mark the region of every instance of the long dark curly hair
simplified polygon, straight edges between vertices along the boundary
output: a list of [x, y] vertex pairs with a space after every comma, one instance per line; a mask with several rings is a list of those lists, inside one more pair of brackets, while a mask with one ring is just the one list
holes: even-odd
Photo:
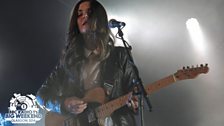
[[114, 45], [114, 37], [111, 31], [108, 26], [108, 19], [106, 11], [104, 7], [98, 1], [94, 0], [80, 0], [76, 5], [72, 11], [69, 27], [68, 36], [68, 43], [64, 51], [60, 61], [66, 68], [71, 69], [71, 67], [75, 68], [79, 67], [79, 64], [85, 59], [84, 54], [84, 44], [83, 37], [79, 30], [77, 22], [78, 16], [78, 10], [81, 3], [86, 2], [90, 2], [90, 9], [91, 9], [88, 21], [89, 21], [91, 33], [88, 34], [92, 34], [98, 43], [98, 47], [100, 48], [99, 60], [101, 61], [105, 59], [108, 55], [109, 54], [111, 49], [113, 49]]

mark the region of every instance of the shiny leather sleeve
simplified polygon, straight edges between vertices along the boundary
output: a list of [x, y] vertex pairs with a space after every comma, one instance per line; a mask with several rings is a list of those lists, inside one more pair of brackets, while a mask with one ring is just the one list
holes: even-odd
[[63, 101], [62, 86], [64, 82], [65, 78], [65, 72], [63, 67], [58, 65], [59, 66], [56, 66], [54, 70], [42, 85], [37, 92], [36, 97], [37, 97], [37, 101], [40, 106], [46, 108], [47, 110], [56, 112], [61, 113], [61, 110]]
[[[111, 96], [112, 94], [112, 99], [115, 98], [119, 97], [131, 91], [132, 91], [134, 85], [133, 82], [137, 77], [138, 72], [136, 67], [133, 62], [132, 58], [132, 56], [130, 60], [129, 57], [125, 48], [121, 47], [116, 47], [115, 52], [115, 60], [112, 60], [115, 62], [115, 66], [117, 65], [118, 69], [113, 73], [115, 73], [114, 78], [115, 78], [115, 82], [113, 90]], [[114, 122], [115, 126], [135, 126], [136, 124], [135, 120], [134, 119], [134, 113], [131, 109], [126, 106], [125, 106], [120, 109], [114, 112], [112, 116], [113, 124]], [[117, 68], [113, 68], [115, 69]]]
[[124, 81], [123, 85], [125, 85], [124, 88], [125, 93], [132, 91], [134, 84], [133, 82], [137, 79], [138, 71], [137, 67], [134, 63], [131, 53], [131, 50], [127, 50], [129, 51], [130, 57], [129, 56], [129, 55], [128, 55], [126, 50], [123, 50], [122, 54], [121, 52], [122, 57], [121, 55], [120, 59], [122, 62], [122, 69], [124, 74], [123, 83]]
[[113, 76], [114, 80], [114, 87], [112, 95], [112, 98], [115, 98], [125, 94], [131, 91], [133, 87], [133, 83], [132, 83], [137, 77], [138, 72], [136, 67], [133, 62], [132, 57], [131, 55], [130, 59], [127, 53], [127, 50], [123, 47], [116, 47], [112, 55], [115, 55], [110, 58], [114, 60], [109, 60], [115, 63], [114, 68], [110, 68], [110, 71], [115, 71]]

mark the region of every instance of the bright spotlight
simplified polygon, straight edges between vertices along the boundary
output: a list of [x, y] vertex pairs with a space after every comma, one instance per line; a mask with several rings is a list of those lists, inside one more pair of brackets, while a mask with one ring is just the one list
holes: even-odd
[[197, 20], [198, 19], [192, 18], [190, 20], [189, 18], [186, 22], [186, 26], [191, 37], [193, 43], [196, 49], [202, 53], [204, 52], [205, 48], [205, 44], [201, 29], [199, 24]]

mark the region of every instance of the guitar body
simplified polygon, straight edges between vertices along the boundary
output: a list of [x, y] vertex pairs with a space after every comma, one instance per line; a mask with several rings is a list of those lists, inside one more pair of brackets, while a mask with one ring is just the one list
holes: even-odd
[[98, 119], [95, 113], [94, 108], [98, 107], [101, 104], [97, 103], [89, 103], [88, 106], [88, 108], [82, 113], [76, 116], [75, 115], [71, 115], [67, 116], [57, 113], [53, 112], [49, 112], [46, 114], [45, 121], [45, 126], [100, 126], [99, 122], [100, 123], [104, 123], [100, 121], [104, 121], [102, 119]]
[[106, 102], [106, 96], [103, 88], [97, 87], [86, 92], [85, 96], [81, 99], [84, 101], [88, 103], [88, 107], [80, 114], [76, 115], [72, 115], [66, 116], [58, 113], [52, 112], [48, 112], [45, 117], [45, 126], [99, 126], [103, 125], [104, 121], [104, 119], [98, 119], [95, 112], [95, 108]]

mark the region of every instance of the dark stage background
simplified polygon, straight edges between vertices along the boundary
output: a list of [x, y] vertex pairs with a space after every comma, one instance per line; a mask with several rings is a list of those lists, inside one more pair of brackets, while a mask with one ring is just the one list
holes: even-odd
[[[224, 63], [223, 55], [224, 43], [224, 34], [224, 12], [224, 0], [169, 0], [165, 1], [161, 0], [122, 0], [100, 0], [107, 10], [109, 17], [126, 22], [126, 26], [124, 30], [125, 37], [133, 47], [133, 55], [140, 72], [143, 82], [148, 84], [174, 73], [178, 69], [184, 66], [208, 63], [210, 68], [209, 74], [201, 75], [193, 80], [180, 81], [173, 85], [158, 91], [151, 95], [150, 99], [153, 106], [153, 112], [149, 112], [145, 109], [145, 124], [152, 126], [223, 126], [224, 122], [224, 111], [223, 107], [224, 101], [223, 85], [224, 79], [224, 71], [223, 67]], [[73, 0], [1, 0], [0, 5], [0, 113], [6, 113], [8, 110], [9, 102], [14, 93], [20, 93], [23, 95], [35, 93], [51, 72], [57, 63], [61, 52], [65, 44], [69, 17], [73, 4], [77, 1]], [[190, 18], [197, 18], [200, 24], [204, 38], [204, 43], [200, 46], [204, 46], [204, 51], [199, 51], [194, 46], [187, 30], [185, 22]], [[118, 39], [117, 45], [122, 45]]]

